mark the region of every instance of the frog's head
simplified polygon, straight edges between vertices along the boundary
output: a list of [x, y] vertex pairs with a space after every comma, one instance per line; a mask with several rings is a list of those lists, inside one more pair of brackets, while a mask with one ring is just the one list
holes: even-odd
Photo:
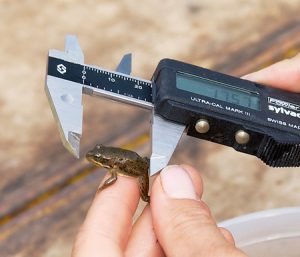
[[112, 156], [111, 155], [109, 150], [108, 152], [108, 148], [103, 145], [99, 144], [95, 146], [94, 149], [90, 150], [86, 155], [87, 160], [95, 165], [107, 168], [111, 168], [111, 166], [110, 164]]

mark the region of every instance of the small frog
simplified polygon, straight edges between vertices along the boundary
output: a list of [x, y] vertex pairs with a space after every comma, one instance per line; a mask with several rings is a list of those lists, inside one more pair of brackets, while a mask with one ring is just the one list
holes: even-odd
[[114, 183], [117, 179], [117, 175], [125, 176], [134, 177], [138, 178], [139, 184], [140, 193], [142, 200], [146, 202], [150, 202], [150, 197], [148, 196], [149, 184], [148, 170], [149, 168], [149, 159], [140, 157], [137, 153], [132, 151], [114, 147], [109, 147], [98, 144], [93, 150], [89, 151], [86, 155], [87, 160], [93, 164], [99, 167], [103, 167], [108, 169], [112, 176], [106, 180], [102, 186], [97, 189], [102, 190]]

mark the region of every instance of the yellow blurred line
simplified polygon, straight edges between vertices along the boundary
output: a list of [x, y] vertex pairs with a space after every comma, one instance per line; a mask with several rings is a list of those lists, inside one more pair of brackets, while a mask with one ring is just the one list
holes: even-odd
[[147, 133], [143, 134], [134, 139], [130, 142], [123, 145], [122, 148], [123, 148], [127, 149], [132, 150], [144, 144], [149, 141], [150, 137], [149, 138], [149, 134], [145, 134]]
[[30, 201], [26, 204], [12, 213], [10, 214], [4, 215], [4, 216], [0, 218], [0, 226], [1, 226], [8, 222], [18, 215], [37, 205], [42, 202], [43, 202], [53, 195], [60, 191], [60, 190], [68, 185], [73, 184], [78, 180], [86, 176], [96, 169], [96, 167], [90, 166], [82, 170], [77, 174], [67, 180], [63, 183], [55, 186], [46, 191]]
[[284, 52], [283, 52], [277, 56], [274, 57], [274, 56], [269, 60], [263, 63], [257, 67], [257, 70], [265, 68], [277, 62], [288, 58], [292, 58], [293, 57], [299, 53], [300, 53], [300, 45], [296, 45], [298, 46], [294, 46], [288, 49]]
[[283, 57], [284, 59], [293, 57], [293, 56], [297, 55], [300, 51], [300, 46], [296, 47], [292, 47], [285, 52], [284, 51]]
[[[10, 214], [4, 216], [0, 218], [0, 226], [2, 226], [10, 221], [15, 217], [27, 211], [37, 205], [45, 201], [57, 193], [62, 189], [68, 186], [76, 183], [83, 178], [87, 176], [98, 168], [94, 166], [88, 166], [88, 167], [80, 171], [76, 174], [60, 185], [54, 187], [45, 192], [38, 196], [34, 199], [30, 201], [19, 209]], [[1, 231], [0, 240], [1, 241], [5, 239], [19, 229], [29, 223], [37, 219], [46, 214], [49, 214], [59, 207], [63, 205], [66, 201], [64, 199], [60, 199], [51, 206], [46, 206], [33, 215], [29, 217], [29, 219], [21, 223], [16, 224], [9, 228], [5, 231]], [[128, 149], [133, 149], [138, 147], [148, 142], [149, 138], [148, 134], [142, 134], [130, 142], [125, 144], [120, 147]]]
[[63, 206], [67, 201], [65, 199], [61, 199], [57, 201], [51, 207], [49, 206], [44, 207], [44, 208], [36, 213], [32, 216], [31, 216], [29, 220], [14, 225], [10, 227], [6, 230], [5, 231], [1, 231], [0, 238], [0, 242], [4, 240], [18, 230], [23, 227], [27, 224], [33, 221], [45, 216], [45, 215], [49, 214], [59, 207]]

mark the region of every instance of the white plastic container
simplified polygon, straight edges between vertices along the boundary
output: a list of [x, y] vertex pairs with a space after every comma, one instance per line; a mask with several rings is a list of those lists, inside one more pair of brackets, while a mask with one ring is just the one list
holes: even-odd
[[233, 234], [237, 247], [243, 250], [249, 257], [300, 257], [300, 207], [293, 207], [289, 208], [275, 209], [253, 213], [235, 218], [219, 223], [219, 226], [227, 228]]

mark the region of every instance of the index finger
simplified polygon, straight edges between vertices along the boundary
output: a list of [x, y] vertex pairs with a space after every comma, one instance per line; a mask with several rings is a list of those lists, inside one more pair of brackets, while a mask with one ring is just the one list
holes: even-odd
[[[119, 176], [116, 182], [102, 191], [96, 194], [85, 220], [77, 236], [73, 251], [73, 256], [99, 256], [100, 251], [105, 256], [121, 256], [127, 242], [127, 239], [132, 227], [132, 219], [138, 204], [140, 196], [137, 181], [133, 178], [121, 177]], [[108, 179], [107, 175], [104, 179]]]
[[279, 88], [290, 91], [300, 92], [300, 53], [298, 55], [292, 58], [281, 61], [263, 69], [244, 76], [241, 78], [264, 84], [274, 87]]

